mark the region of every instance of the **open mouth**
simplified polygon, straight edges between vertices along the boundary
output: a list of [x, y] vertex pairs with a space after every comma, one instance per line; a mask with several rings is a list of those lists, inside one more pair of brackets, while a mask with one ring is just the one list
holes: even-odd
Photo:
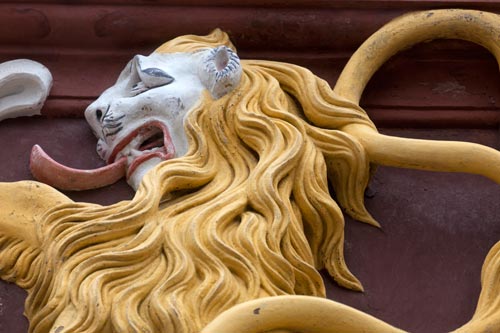
[[107, 161], [107, 165], [103, 167], [88, 170], [72, 168], [61, 164], [54, 160], [48, 155], [37, 145], [33, 147], [30, 159], [30, 168], [36, 179], [50, 185], [63, 190], [85, 190], [97, 188], [112, 184], [124, 176], [129, 179], [138, 166], [152, 158], [157, 158], [163, 161], [175, 157], [175, 150], [168, 130], [164, 124], [154, 121], [146, 124], [133, 131], [123, 139], [116, 145]]
[[156, 157], [162, 160], [167, 160], [173, 158], [175, 154], [175, 149], [172, 143], [169, 132], [165, 125], [156, 121], [152, 121], [136, 129], [129, 134], [116, 145], [107, 161], [108, 164], [115, 163], [126, 157], [128, 166], [127, 177], [130, 177], [139, 165], [152, 158]]

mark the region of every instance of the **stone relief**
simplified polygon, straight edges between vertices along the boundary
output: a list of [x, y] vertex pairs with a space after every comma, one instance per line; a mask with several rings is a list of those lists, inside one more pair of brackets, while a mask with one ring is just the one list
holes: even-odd
[[[37, 178], [61, 189], [83, 189], [103, 186], [125, 175], [137, 191], [134, 199], [107, 206], [74, 202], [50, 186], [30, 181], [0, 184], [0, 199], [5, 208], [0, 213], [0, 277], [27, 289], [26, 315], [30, 321], [30, 332], [228, 332], [361, 332], [403, 332], [384, 322], [346, 306], [325, 299], [325, 286], [317, 270], [325, 268], [339, 285], [354, 290], [363, 291], [362, 283], [347, 269], [343, 254], [344, 220], [342, 210], [359, 221], [379, 226], [364, 206], [364, 193], [374, 164], [420, 169], [480, 174], [500, 184], [500, 151], [472, 143], [406, 139], [381, 135], [358, 103], [366, 83], [381, 65], [395, 53], [418, 42], [438, 38], [459, 38], [483, 45], [499, 59], [500, 18], [495, 14], [463, 10], [438, 10], [408, 14], [389, 23], [367, 40], [346, 65], [334, 89], [307, 69], [295, 65], [270, 61], [240, 60], [226, 33], [218, 30], [207, 36], [181, 36], [166, 43], [149, 56], [135, 56], [112, 85], [84, 113], [98, 140], [97, 152], [109, 165], [99, 170], [75, 170], [58, 164], [35, 146], [30, 165]], [[500, 246], [498, 242], [486, 257], [482, 274], [483, 289], [473, 319], [455, 332], [500, 331], [499, 282]], [[330, 181], [338, 202], [331, 197], [327, 186]]]

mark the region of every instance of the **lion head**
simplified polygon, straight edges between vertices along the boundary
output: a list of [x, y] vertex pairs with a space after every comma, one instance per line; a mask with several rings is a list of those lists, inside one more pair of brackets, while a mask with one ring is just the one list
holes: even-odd
[[205, 89], [215, 98], [220, 98], [232, 90], [239, 82], [241, 75], [241, 68], [238, 56], [226, 45], [189, 52], [162, 53], [156, 52], [147, 57], [137, 56], [129, 62], [114, 85], [108, 89], [93, 103], [85, 111], [86, 118], [98, 139], [97, 150], [100, 156], [109, 164], [127, 162], [127, 177], [132, 187], [136, 189], [146, 172], [160, 162], [176, 157], [184, 156], [188, 148], [188, 144], [184, 129], [184, 121], [186, 114], [198, 104]]

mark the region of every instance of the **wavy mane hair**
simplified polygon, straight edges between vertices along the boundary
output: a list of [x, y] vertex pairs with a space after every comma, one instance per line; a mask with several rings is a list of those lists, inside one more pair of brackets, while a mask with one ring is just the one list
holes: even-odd
[[[36, 229], [44, 249], [22, 259], [31, 268], [17, 280], [29, 293], [26, 305], [26, 314], [30, 321], [30, 332], [39, 333], [54, 329], [58, 332], [197, 332], [219, 313], [240, 302], [265, 296], [291, 294], [325, 296], [325, 288], [318, 270], [325, 268], [341, 286], [357, 290], [363, 287], [346, 266], [343, 253], [344, 223], [342, 211], [329, 192], [329, 180], [339, 203], [348, 214], [360, 221], [377, 224], [364, 208], [363, 195], [369, 179], [370, 166], [363, 147], [355, 138], [342, 131], [343, 126], [354, 123], [373, 125], [361, 108], [335, 95], [327, 83], [302, 67], [277, 62], [242, 60], [244, 72], [239, 87], [229, 95], [214, 101], [207, 93], [200, 104], [188, 114], [185, 125], [190, 147], [186, 156], [164, 162], [147, 174], [133, 199], [106, 206], [82, 203], [63, 204], [48, 211]], [[166, 43], [155, 52], [190, 52], [223, 44], [233, 47], [225, 33], [218, 30], [207, 36], [183, 36]]]

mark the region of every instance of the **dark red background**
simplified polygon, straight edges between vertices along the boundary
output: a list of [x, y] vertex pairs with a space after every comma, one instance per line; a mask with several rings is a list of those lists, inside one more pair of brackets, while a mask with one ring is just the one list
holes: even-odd
[[[28, 168], [29, 150], [37, 142], [55, 159], [76, 167], [93, 167], [101, 163], [94, 150], [95, 140], [82, 117], [84, 108], [115, 80], [122, 67], [136, 53], [148, 54], [167, 39], [187, 33], [205, 34], [217, 26], [228, 31], [242, 58], [261, 58], [285, 61], [306, 66], [333, 84], [349, 57], [365, 39], [387, 21], [408, 11], [444, 7], [474, 8], [500, 12], [500, 1], [351, 1], [301, 0], [243, 1], [213, 0], [208, 4], [201, 0], [179, 1], [130, 0], [80, 1], [34, 0], [0, 4], [0, 61], [24, 57], [40, 61], [50, 69], [54, 77], [54, 86], [41, 117], [13, 119], [0, 123], [0, 153], [1, 181], [32, 179]], [[426, 172], [380, 167], [371, 185], [372, 197], [366, 199], [367, 208], [383, 226], [381, 230], [346, 219], [346, 259], [350, 268], [363, 283], [366, 293], [356, 293], [339, 288], [325, 275], [329, 297], [353, 306], [408, 331], [427, 333], [450, 331], [466, 322], [472, 316], [480, 289], [480, 268], [488, 251], [500, 238], [500, 186], [478, 176]], [[480, 47], [457, 41], [440, 41], [418, 46], [391, 59], [376, 75], [367, 87], [362, 103], [382, 132], [400, 136], [478, 142], [500, 150], [500, 77], [495, 59]], [[22, 315], [25, 293], [15, 286], [0, 282], [0, 333], [27, 333], [28, 322]], [[131, 197], [133, 193], [123, 181], [105, 189], [68, 194], [72, 199], [106, 204]]]

